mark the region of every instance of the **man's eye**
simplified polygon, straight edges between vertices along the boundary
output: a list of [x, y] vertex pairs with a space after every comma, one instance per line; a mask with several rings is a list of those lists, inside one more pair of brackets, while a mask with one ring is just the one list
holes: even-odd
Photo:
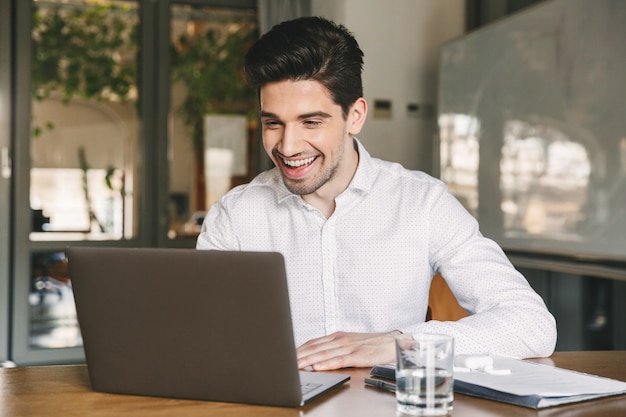
[[306, 120], [304, 123], [305, 126], [310, 127], [316, 127], [320, 125], [321, 123], [320, 121], [312, 120]]
[[267, 120], [269, 121], [263, 121], [263, 126], [267, 128], [276, 128], [280, 126], [280, 123], [276, 121]]

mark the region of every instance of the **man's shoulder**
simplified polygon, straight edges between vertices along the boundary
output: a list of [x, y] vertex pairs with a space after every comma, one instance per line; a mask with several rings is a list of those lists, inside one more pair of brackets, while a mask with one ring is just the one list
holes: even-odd
[[448, 187], [440, 180], [423, 171], [409, 169], [397, 162], [382, 159], [370, 155], [362, 144], [357, 140], [356, 142], [359, 147], [360, 161], [358, 170], [354, 180], [353, 185], [362, 189], [372, 191], [376, 190], [387, 192], [390, 190], [401, 193], [418, 191], [425, 192], [436, 190], [438, 192], [445, 191]]
[[399, 163], [375, 158], [372, 158], [372, 163], [377, 169], [381, 178], [384, 179], [395, 182], [400, 181], [408, 186], [412, 186], [442, 188], [446, 189], [446, 184], [442, 181], [425, 172], [417, 170], [413, 170], [406, 168]]
[[241, 204], [247, 201], [252, 202], [265, 199], [277, 200], [282, 192], [280, 177], [275, 168], [259, 174], [248, 183], [236, 186], [223, 196], [221, 200], [223, 204], [229, 205], [234, 204]]

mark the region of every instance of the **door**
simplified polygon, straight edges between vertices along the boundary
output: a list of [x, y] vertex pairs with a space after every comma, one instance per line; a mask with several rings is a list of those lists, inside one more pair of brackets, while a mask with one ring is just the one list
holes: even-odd
[[138, 1], [91, 2], [54, 0], [50, 1], [13, 1], [16, 18], [13, 61], [15, 90], [13, 108], [15, 112], [12, 210], [14, 214], [12, 242], [12, 312], [11, 357], [19, 365], [79, 361], [83, 359], [82, 344], [64, 252], [66, 246], [87, 244], [142, 246], [149, 243], [149, 229], [142, 224], [140, 213], [148, 211], [151, 203], [144, 197], [150, 166], [144, 162], [147, 145], [142, 135], [144, 121], [150, 116], [143, 111], [138, 72], [141, 46], [139, 33], [141, 12]]

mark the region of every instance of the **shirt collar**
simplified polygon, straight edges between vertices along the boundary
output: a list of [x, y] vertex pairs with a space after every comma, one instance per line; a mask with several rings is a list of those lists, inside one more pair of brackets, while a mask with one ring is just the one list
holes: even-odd
[[375, 172], [372, 158], [360, 141], [356, 137], [354, 139], [359, 155], [359, 162], [354, 176], [348, 187], [350, 189], [368, 192], [371, 188], [374, 181]]

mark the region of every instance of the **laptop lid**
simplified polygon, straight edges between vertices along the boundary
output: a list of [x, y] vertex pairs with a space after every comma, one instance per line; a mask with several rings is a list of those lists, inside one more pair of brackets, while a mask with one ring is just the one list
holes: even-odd
[[344, 375], [328, 373], [298, 372], [284, 261], [279, 253], [252, 252], [205, 251], [192, 249], [119, 248], [70, 247], [67, 253], [76, 306], [92, 388], [97, 391], [116, 393], [283, 406], [299, 406], [309, 400], [301, 394], [300, 379], [309, 376], [322, 380], [315, 383], [318, 387], [307, 394], [311, 399], [350, 378]]

